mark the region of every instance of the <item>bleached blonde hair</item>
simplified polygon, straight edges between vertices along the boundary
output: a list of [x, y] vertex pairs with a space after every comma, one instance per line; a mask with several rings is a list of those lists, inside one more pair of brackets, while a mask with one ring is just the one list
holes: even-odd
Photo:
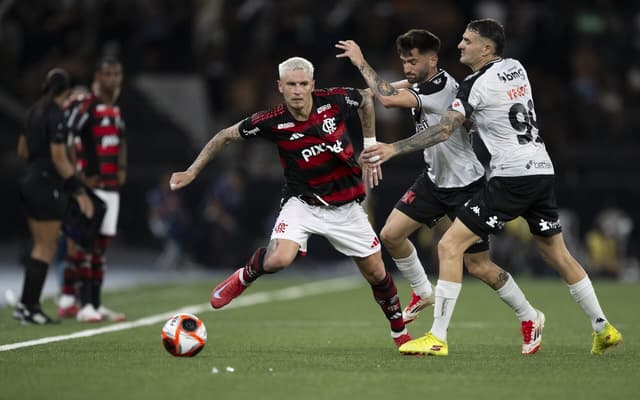
[[313, 80], [314, 68], [312, 63], [304, 58], [300, 57], [292, 57], [279, 64], [278, 70], [279, 72], [279, 78], [282, 79], [287, 72], [295, 70], [303, 70], [308, 73]]

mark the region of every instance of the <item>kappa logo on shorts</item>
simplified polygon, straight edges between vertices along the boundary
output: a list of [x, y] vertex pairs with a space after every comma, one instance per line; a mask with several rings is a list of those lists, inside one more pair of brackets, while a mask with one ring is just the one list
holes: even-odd
[[490, 216], [489, 218], [485, 223], [492, 228], [496, 228], [500, 229], [504, 226], [504, 222], [500, 221], [499, 221], [497, 216]]
[[278, 223], [274, 229], [274, 232], [277, 233], [283, 233], [285, 232], [288, 225], [282, 221]]
[[538, 223], [540, 227], [540, 231], [543, 232], [552, 229], [556, 229], [561, 227], [561, 225], [559, 221], [547, 221], [542, 219], [541, 218], [539, 223]]

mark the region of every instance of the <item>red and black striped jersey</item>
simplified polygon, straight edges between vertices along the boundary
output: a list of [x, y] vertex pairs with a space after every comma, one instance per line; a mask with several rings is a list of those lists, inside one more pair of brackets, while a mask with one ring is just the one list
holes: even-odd
[[340, 204], [365, 198], [365, 189], [362, 180], [362, 172], [355, 157], [353, 145], [347, 127], [347, 120], [355, 116], [362, 100], [360, 93], [356, 89], [339, 87], [328, 89], [319, 89], [312, 92], [313, 106], [307, 121], [297, 121], [288, 110], [285, 104], [281, 104], [271, 109], [256, 113], [241, 122], [239, 128], [241, 136], [247, 139], [261, 137], [273, 142], [277, 145], [285, 177], [284, 198], [303, 195], [313, 197], [318, 196], [330, 204]]
[[74, 142], [77, 158], [77, 168], [85, 173], [87, 177], [98, 175], [101, 181], [101, 188], [108, 190], [115, 190], [119, 189], [118, 176], [118, 159], [124, 141], [125, 125], [120, 113], [119, 105], [108, 105], [103, 103], [93, 93], [78, 97], [70, 106], [70, 114], [68, 120], [68, 126], [75, 136]]

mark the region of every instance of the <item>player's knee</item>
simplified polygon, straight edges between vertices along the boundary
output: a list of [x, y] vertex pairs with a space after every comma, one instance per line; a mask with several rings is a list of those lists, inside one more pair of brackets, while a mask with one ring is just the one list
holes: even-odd
[[375, 285], [380, 283], [384, 281], [386, 277], [387, 273], [380, 252], [378, 252], [370, 256], [362, 259], [356, 259], [356, 262], [360, 270], [362, 275], [370, 284]]
[[459, 247], [456, 243], [448, 239], [445, 235], [438, 243], [437, 250], [438, 248], [438, 256], [440, 260], [451, 259], [459, 257]]
[[382, 229], [380, 233], [380, 238], [382, 243], [385, 248], [394, 248], [399, 246], [404, 239], [401, 234], [385, 225]]
[[375, 285], [382, 283], [385, 279], [387, 275], [387, 271], [385, 269], [383, 263], [380, 268], [376, 268], [368, 271], [363, 271], [363, 276], [370, 284]]

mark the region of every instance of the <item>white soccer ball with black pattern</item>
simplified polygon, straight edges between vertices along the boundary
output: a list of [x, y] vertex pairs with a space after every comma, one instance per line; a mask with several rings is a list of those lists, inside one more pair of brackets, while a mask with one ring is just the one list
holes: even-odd
[[204, 348], [207, 338], [207, 334], [205, 326], [201, 320], [195, 315], [187, 313], [179, 313], [168, 319], [164, 325], [161, 332], [162, 343], [165, 348], [171, 355], [179, 357], [191, 357], [196, 355]]

